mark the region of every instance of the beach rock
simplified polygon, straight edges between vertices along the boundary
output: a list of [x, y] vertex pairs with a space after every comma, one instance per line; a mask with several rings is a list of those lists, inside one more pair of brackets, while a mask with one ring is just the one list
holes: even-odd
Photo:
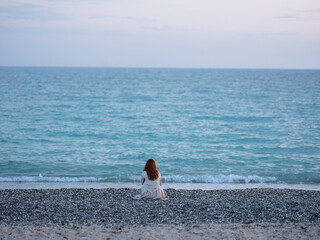
[[165, 191], [170, 199], [165, 201], [153, 200], [138, 200], [132, 199], [140, 190], [124, 188], [126, 189], [75, 189], [19, 190], [0, 190], [0, 224], [9, 224], [13, 225], [26, 224], [44, 225], [55, 224], [64, 226], [93, 225], [113, 226], [163, 224], [180, 224], [184, 225], [208, 223], [244, 223], [248, 225], [252, 223], [320, 223], [320, 191], [315, 191], [276, 189], [260, 189], [226, 190], [207, 191], [199, 190], [179, 190], [169, 189]]

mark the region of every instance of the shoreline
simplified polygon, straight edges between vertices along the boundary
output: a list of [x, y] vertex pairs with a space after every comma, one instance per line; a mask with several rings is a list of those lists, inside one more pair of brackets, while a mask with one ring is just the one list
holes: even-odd
[[[320, 234], [320, 191], [305, 190], [261, 188], [224, 190], [178, 190], [170, 188], [165, 190], [169, 200], [164, 201], [156, 200], [135, 200], [134, 196], [141, 190], [130, 188], [106, 188], [102, 189], [70, 188], [60, 189], [16, 189], [0, 190], [0, 232], [4, 239], [92, 239], [92, 235], [97, 239], [148, 239], [152, 238], [167, 239], [267, 239], [317, 239]], [[147, 231], [148, 235], [143, 234]]]
[[[216, 190], [257, 189], [264, 189], [268, 188], [273, 189], [282, 189], [301, 190], [320, 191], [320, 185], [312, 184], [284, 184], [262, 183], [252, 184], [254, 183], [246, 184], [231, 184], [195, 183], [163, 183], [163, 189], [190, 190]], [[100, 189], [111, 188], [118, 189], [122, 188], [139, 189], [141, 188], [141, 184], [136, 182], [127, 182], [129, 183], [121, 182], [115, 183], [111, 182], [107, 183], [101, 182], [0, 182], [0, 190], [11, 189], [54, 189], [71, 188], [88, 189], [92, 188], [95, 189]]]

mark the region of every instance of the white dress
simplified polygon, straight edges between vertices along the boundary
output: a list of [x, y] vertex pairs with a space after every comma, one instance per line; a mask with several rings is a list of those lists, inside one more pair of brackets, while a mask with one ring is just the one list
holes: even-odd
[[161, 179], [161, 175], [159, 171], [159, 177], [155, 180], [149, 180], [146, 171], [143, 171], [141, 175], [141, 182], [143, 185], [142, 184], [141, 194], [135, 196], [135, 199], [148, 199], [157, 200], [155, 199], [163, 200], [167, 199], [165, 195], [164, 191], [161, 185], [160, 186]]

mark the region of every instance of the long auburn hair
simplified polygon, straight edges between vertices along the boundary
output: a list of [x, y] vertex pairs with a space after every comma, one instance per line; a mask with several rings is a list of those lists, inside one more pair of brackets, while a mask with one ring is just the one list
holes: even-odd
[[144, 167], [143, 171], [146, 171], [148, 176], [148, 179], [151, 180], [156, 180], [158, 178], [159, 174], [158, 170], [157, 169], [156, 164], [154, 159], [148, 159]]

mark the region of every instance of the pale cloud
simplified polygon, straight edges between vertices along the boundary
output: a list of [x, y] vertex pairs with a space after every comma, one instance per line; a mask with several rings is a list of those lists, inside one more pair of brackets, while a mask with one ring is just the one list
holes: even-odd
[[[206, 35], [223, 35], [230, 36], [236, 33], [243, 33], [261, 31], [278, 31], [280, 32], [295, 29], [295, 31], [302, 32], [306, 32], [310, 27], [306, 28], [303, 24], [296, 25], [295, 19], [302, 20], [306, 18], [300, 17], [298, 11], [312, 12], [312, 9], [306, 10], [306, 3], [301, 5], [300, 1], [279, 1], [273, 0], [269, 1], [241, 0], [220, 1], [204, 0], [195, 1], [189, 0], [147, 0], [129, 1], [125, 0], [109, 1], [72, 1], [26, 0], [22, 1], [16, 0], [12, 1], [2, 1], [10, 5], [14, 4], [17, 6], [11, 8], [9, 13], [5, 14], [9, 7], [0, 9], [2, 16], [9, 17], [8, 22], [12, 27], [16, 21], [17, 26], [23, 26], [20, 15], [31, 21], [26, 22], [26, 27], [31, 26], [41, 26], [57, 28], [78, 29], [84, 29], [98, 31], [114, 30], [133, 31], [140, 29], [162, 29], [166, 25], [168, 30], [177, 29], [196, 29], [201, 31]], [[316, 1], [306, 0], [310, 6], [314, 6]], [[289, 21], [278, 23], [277, 21], [285, 19]], [[291, 10], [285, 11], [286, 6], [290, 6]], [[6, 25], [6, 21], [2, 21], [1, 26]], [[318, 27], [315, 23], [313, 27]], [[318, 7], [313, 10], [317, 11]]]
[[311, 9], [303, 10], [300, 12], [309, 13], [320, 13], [320, 8], [318, 9]]
[[296, 19], [297, 17], [298, 16], [290, 15], [281, 15], [283, 16], [279, 16], [276, 18], [285, 19]]
[[250, 33], [242, 34], [242, 36], [249, 36], [247, 37], [258, 36], [270, 37], [277, 36], [296, 36], [300, 33], [296, 32], [288, 32], [285, 31], [281, 32], [262, 32]]
[[154, 23], [158, 21], [154, 18], [149, 18], [145, 17], [141, 18], [129, 16], [127, 17], [125, 17], [125, 19], [139, 22], [152, 22]]
[[282, 15], [277, 16], [277, 18], [282, 19], [284, 19], [293, 20], [293, 19], [301, 21], [315, 21], [320, 22], [320, 9], [306, 9], [302, 10], [292, 9], [287, 9], [283, 11], [287, 13]]
[[[230, 60], [230, 66], [243, 65], [241, 58], [246, 53], [247, 65], [258, 63], [256, 52], [265, 51], [266, 56], [270, 54], [270, 49], [277, 51], [279, 56], [269, 63], [283, 64], [289, 52], [298, 53], [289, 57], [287, 63], [295, 61], [295, 66], [306, 57], [302, 52], [307, 52], [312, 55], [304, 62], [320, 60], [316, 55], [320, 55], [319, 45], [320, 37], [320, 0], [271, 0], [267, 1], [247, 0], [134, 0], [93, 0], [89, 1], [79, 0], [0, 0], [0, 51], [5, 50], [13, 60], [13, 53], [19, 49], [19, 60], [26, 58], [26, 49], [21, 47], [44, 49], [38, 53], [40, 61], [45, 61], [48, 49], [54, 49], [53, 54], [61, 56], [59, 59], [60, 63], [69, 58], [68, 64], [72, 66], [72, 59], [76, 65], [89, 65], [93, 63], [103, 65], [145, 65], [152, 64], [160, 66], [216, 66], [217, 62], [226, 65]], [[86, 54], [86, 58], [74, 58], [70, 56], [80, 54]], [[0, 65], [7, 61], [4, 55], [0, 59]], [[211, 60], [213, 57], [220, 60], [216, 62]], [[264, 59], [260, 59], [261, 65], [265, 64]], [[279, 62], [280, 54], [284, 58]]]
[[24, 4], [9, 5], [5, 6], [0, 6], [0, 17], [4, 20], [8, 19], [11, 20], [23, 20], [46, 21], [52, 21], [56, 20], [67, 19], [67, 17], [61, 13], [55, 12], [50, 9], [46, 8], [42, 6], [30, 4], [26, 4], [22, 3]]

